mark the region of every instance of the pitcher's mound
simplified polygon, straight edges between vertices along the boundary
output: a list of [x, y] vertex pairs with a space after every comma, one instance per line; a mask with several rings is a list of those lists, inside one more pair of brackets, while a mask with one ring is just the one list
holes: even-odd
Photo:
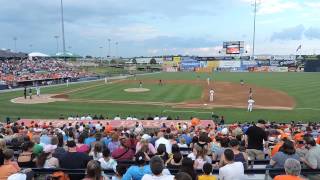
[[25, 104], [38, 104], [54, 102], [59, 101], [67, 101], [67, 99], [61, 98], [55, 98], [53, 97], [58, 95], [56, 94], [44, 94], [39, 96], [33, 95], [31, 100], [28, 95], [26, 99], [23, 98], [25, 97], [19, 97], [12, 99], [11, 100], [12, 103]]
[[150, 89], [144, 88], [128, 88], [123, 90], [126, 92], [130, 92], [137, 93], [142, 92], [146, 92], [150, 91]]

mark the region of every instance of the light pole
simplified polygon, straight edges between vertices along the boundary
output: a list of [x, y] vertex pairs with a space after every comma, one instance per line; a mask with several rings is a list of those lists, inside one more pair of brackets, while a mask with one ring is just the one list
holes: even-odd
[[252, 60], [254, 60], [255, 52], [255, 41], [256, 27], [256, 20], [257, 6], [257, 0], [254, 0], [254, 16], [253, 31], [253, 35], [252, 50]]
[[56, 53], [58, 53], [59, 49], [59, 44], [58, 40], [59, 36], [57, 35], [54, 36], [54, 37], [56, 40]]
[[66, 51], [65, 44], [65, 40], [64, 25], [64, 19], [63, 4], [63, 0], [60, 0], [61, 4], [61, 21], [62, 35], [63, 47], [64, 61], [66, 59], [65, 56]]
[[102, 51], [103, 47], [101, 45], [99, 48], [100, 50], [99, 55], [100, 53], [99, 57], [100, 55], [100, 62], [102, 65]]
[[115, 42], [116, 50], [116, 56], [118, 59], [118, 47], [119, 43], [117, 42]]
[[13, 37], [14, 43], [14, 51], [17, 52], [17, 50], [16, 43], [18, 39], [16, 38], [18, 37]]
[[111, 44], [111, 39], [106, 40], [108, 41], [108, 53], [107, 57], [111, 57], [111, 46], [110, 42]]

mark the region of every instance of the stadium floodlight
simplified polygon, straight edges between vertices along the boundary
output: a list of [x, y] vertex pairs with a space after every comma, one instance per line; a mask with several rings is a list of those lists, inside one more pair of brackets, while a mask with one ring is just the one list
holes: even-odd
[[61, 4], [61, 21], [62, 35], [63, 46], [63, 50], [64, 60], [66, 60], [65, 54], [66, 54], [65, 42], [65, 38], [64, 25], [64, 17], [63, 4], [63, 0], [60, 0]]
[[117, 42], [115, 42], [116, 51], [116, 55], [115, 55], [118, 59], [118, 47], [119, 43]]
[[60, 52], [59, 51], [59, 41], [58, 40], [59, 36], [57, 35], [54, 36], [54, 37], [56, 40], [56, 53]]
[[17, 52], [16, 41], [17, 43], [18, 38], [17, 37], [13, 37], [14, 43], [14, 51]]
[[256, 27], [256, 21], [257, 5], [257, 0], [254, 0], [254, 16], [253, 29], [253, 33], [252, 48], [252, 60], [254, 60], [255, 52], [255, 43]]
[[108, 43], [108, 53], [107, 58], [110, 57], [111, 57], [111, 46], [110, 42], [111, 44], [111, 39], [109, 39], [111, 38], [107, 39]]

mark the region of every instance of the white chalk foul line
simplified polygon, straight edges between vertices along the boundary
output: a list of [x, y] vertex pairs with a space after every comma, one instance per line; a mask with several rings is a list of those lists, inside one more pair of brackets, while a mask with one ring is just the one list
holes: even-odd
[[320, 111], [320, 108], [294, 108], [297, 110], [309, 110]]
[[204, 112], [192, 111], [188, 110], [190, 111], [186, 110], [187, 111], [182, 110], [180, 111], [174, 110], [163, 110], [164, 114], [165, 112], [169, 112], [184, 113], [197, 113], [208, 114], [212, 114], [212, 112]]

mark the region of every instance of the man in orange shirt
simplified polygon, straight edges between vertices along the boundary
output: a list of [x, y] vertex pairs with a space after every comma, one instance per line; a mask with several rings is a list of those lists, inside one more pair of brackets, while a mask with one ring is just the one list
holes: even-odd
[[303, 178], [299, 177], [301, 170], [301, 166], [299, 161], [291, 158], [290, 158], [286, 160], [284, 166], [286, 174], [287, 175], [279, 175], [274, 178], [274, 180], [303, 180]]
[[7, 180], [7, 178], [11, 175], [16, 173], [20, 171], [20, 168], [16, 162], [12, 161], [14, 153], [15, 152], [11, 149], [7, 149], [3, 151], [4, 160], [4, 164], [0, 166], [0, 180]]

